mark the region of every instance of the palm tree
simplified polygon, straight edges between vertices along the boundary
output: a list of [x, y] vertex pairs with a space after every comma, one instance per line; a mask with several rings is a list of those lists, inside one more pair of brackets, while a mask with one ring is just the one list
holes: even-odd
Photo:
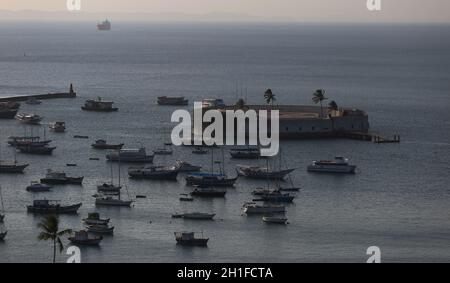
[[273, 104], [276, 99], [276, 98], [275, 94], [273, 94], [271, 89], [267, 89], [264, 95], [265, 100], [267, 104], [271, 104], [273, 108]]
[[53, 241], [53, 263], [57, 262], [56, 261], [56, 246], [58, 245], [60, 253], [63, 251], [64, 247], [60, 237], [71, 234], [73, 230], [69, 229], [59, 231], [59, 218], [53, 215], [49, 215], [43, 219], [38, 225], [41, 231], [37, 239], [46, 241], [49, 240]]
[[321, 111], [321, 117], [323, 117], [323, 109], [322, 102], [323, 100], [327, 100], [328, 98], [325, 97], [325, 90], [321, 89], [317, 89], [313, 94], [313, 98], [312, 99], [316, 104], [319, 103], [320, 103]]

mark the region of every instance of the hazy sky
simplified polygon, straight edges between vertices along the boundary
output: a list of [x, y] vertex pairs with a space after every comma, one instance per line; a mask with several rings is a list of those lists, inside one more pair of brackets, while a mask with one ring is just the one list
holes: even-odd
[[[366, 7], [366, 0], [81, 0], [83, 12], [100, 13], [126, 12], [127, 13], [140, 12], [156, 14], [167, 13], [201, 14], [220, 13], [246, 14], [267, 19], [275, 18], [298, 21], [342, 21], [357, 22], [361, 21], [392, 22], [450, 22], [450, 0], [382, 0], [382, 12], [369, 12]], [[31, 10], [62, 11], [66, 10], [66, 0], [0, 0], [0, 10]]]

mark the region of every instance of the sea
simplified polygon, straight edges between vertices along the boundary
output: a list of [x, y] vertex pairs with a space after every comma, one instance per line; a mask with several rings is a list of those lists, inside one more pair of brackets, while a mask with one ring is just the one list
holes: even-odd
[[[94, 23], [30, 22], [10, 22], [0, 23], [0, 96], [35, 94], [67, 91], [72, 82], [78, 98], [46, 100], [40, 105], [21, 104], [20, 112], [31, 112], [45, 117], [41, 126], [24, 126], [13, 120], [0, 120], [0, 143], [1, 159], [29, 163], [23, 175], [0, 175], [0, 181], [6, 217], [1, 229], [9, 231], [0, 247], [0, 262], [52, 262], [52, 243], [38, 240], [40, 216], [27, 213], [26, 206], [39, 199], [59, 200], [64, 204], [83, 202], [78, 215], [60, 215], [60, 229], [83, 229], [81, 219], [95, 211], [110, 219], [115, 229], [113, 236], [105, 236], [99, 248], [81, 247], [81, 262], [252, 262], [261, 263], [284, 262], [367, 262], [367, 249], [373, 245], [381, 249], [381, 262], [450, 262], [450, 25], [386, 24], [344, 24], [146, 23], [112, 22], [112, 31], [98, 32]], [[371, 131], [387, 136], [400, 135], [400, 144], [383, 144], [347, 139], [318, 139], [281, 141], [282, 155], [270, 161], [285, 168], [296, 168], [284, 185], [302, 187], [293, 203], [287, 205], [288, 225], [268, 225], [258, 216], [244, 216], [242, 210], [243, 204], [254, 199], [250, 192], [259, 187], [273, 186], [264, 180], [258, 181], [240, 178], [222, 199], [196, 199], [192, 202], [179, 202], [180, 195], [191, 191], [180, 174], [177, 182], [129, 180], [126, 164], [109, 164], [105, 157], [107, 152], [92, 149], [90, 145], [99, 138], [114, 143], [123, 142], [127, 148], [145, 147], [149, 152], [170, 141], [171, 114], [180, 107], [163, 107], [156, 104], [157, 96], [185, 96], [191, 103], [183, 109], [192, 109], [193, 102], [206, 98], [221, 98], [232, 105], [241, 97], [249, 104], [264, 104], [264, 91], [270, 87], [276, 96], [276, 104], [298, 104], [313, 105], [312, 94], [317, 89], [325, 89], [328, 101], [335, 100], [339, 106], [361, 109], [368, 113]], [[123, 198], [147, 197], [136, 200], [132, 208], [97, 208], [93, 202], [97, 184], [110, 181], [112, 168], [115, 183], [120, 177], [124, 190]], [[8, 136], [39, 135], [50, 139], [56, 148], [52, 156], [33, 156], [15, 152], [7, 143]], [[48, 193], [29, 193], [25, 189], [28, 184], [45, 176], [47, 169], [63, 171], [72, 176], [85, 176], [83, 186], [56, 186]], [[309, 174], [305, 169], [313, 160], [330, 159], [343, 155], [358, 167], [355, 175]], [[211, 171], [211, 154], [193, 156], [191, 147], [173, 146], [173, 155], [155, 157], [155, 165], [172, 165], [179, 159]], [[174, 236], [175, 231], [195, 231], [210, 239], [207, 248], [188, 248], [177, 245]], [[228, 148], [218, 149], [214, 155], [231, 177], [236, 175], [236, 164], [265, 166], [265, 161], [230, 159]], [[84, 112], [80, 108], [86, 99], [98, 98], [114, 101], [119, 110], [115, 113]], [[194, 221], [170, 218], [174, 212], [215, 212], [215, 221]], [[66, 133], [49, 132], [47, 122], [66, 121]], [[57, 261], [64, 262], [69, 258], [65, 251], [57, 254]], [[90, 139], [75, 139], [74, 135], [85, 135]], [[71, 244], [64, 238], [65, 249]]]

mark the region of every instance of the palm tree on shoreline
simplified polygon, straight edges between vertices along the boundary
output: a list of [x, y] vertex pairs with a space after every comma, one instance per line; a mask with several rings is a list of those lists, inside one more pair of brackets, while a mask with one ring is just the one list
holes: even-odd
[[65, 235], [70, 235], [73, 231], [70, 229], [59, 231], [59, 218], [54, 215], [50, 215], [42, 219], [38, 226], [41, 230], [41, 231], [38, 237], [39, 240], [47, 241], [49, 240], [53, 241], [53, 263], [57, 262], [56, 261], [56, 248], [58, 244], [60, 253], [63, 251], [64, 247], [62, 242], [61, 237]]
[[313, 94], [313, 98], [312, 99], [316, 104], [319, 103], [320, 103], [321, 111], [321, 117], [323, 117], [323, 108], [322, 101], [329, 99], [325, 97], [325, 90], [321, 89], [317, 89]]
[[265, 92], [264, 97], [267, 104], [271, 104], [271, 105], [273, 109], [273, 105], [276, 100], [276, 98], [275, 94], [273, 94], [271, 89], [267, 89]]

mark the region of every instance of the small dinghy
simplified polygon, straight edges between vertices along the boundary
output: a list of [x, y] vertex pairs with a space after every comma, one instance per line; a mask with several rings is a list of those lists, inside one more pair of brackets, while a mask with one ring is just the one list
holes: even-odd
[[265, 216], [262, 217], [263, 222], [271, 224], [287, 224], [287, 220], [289, 219], [283, 217]]
[[26, 187], [26, 190], [30, 192], [46, 192], [51, 190], [51, 186], [50, 186], [34, 181], [33, 183], [32, 181], [30, 185]]

